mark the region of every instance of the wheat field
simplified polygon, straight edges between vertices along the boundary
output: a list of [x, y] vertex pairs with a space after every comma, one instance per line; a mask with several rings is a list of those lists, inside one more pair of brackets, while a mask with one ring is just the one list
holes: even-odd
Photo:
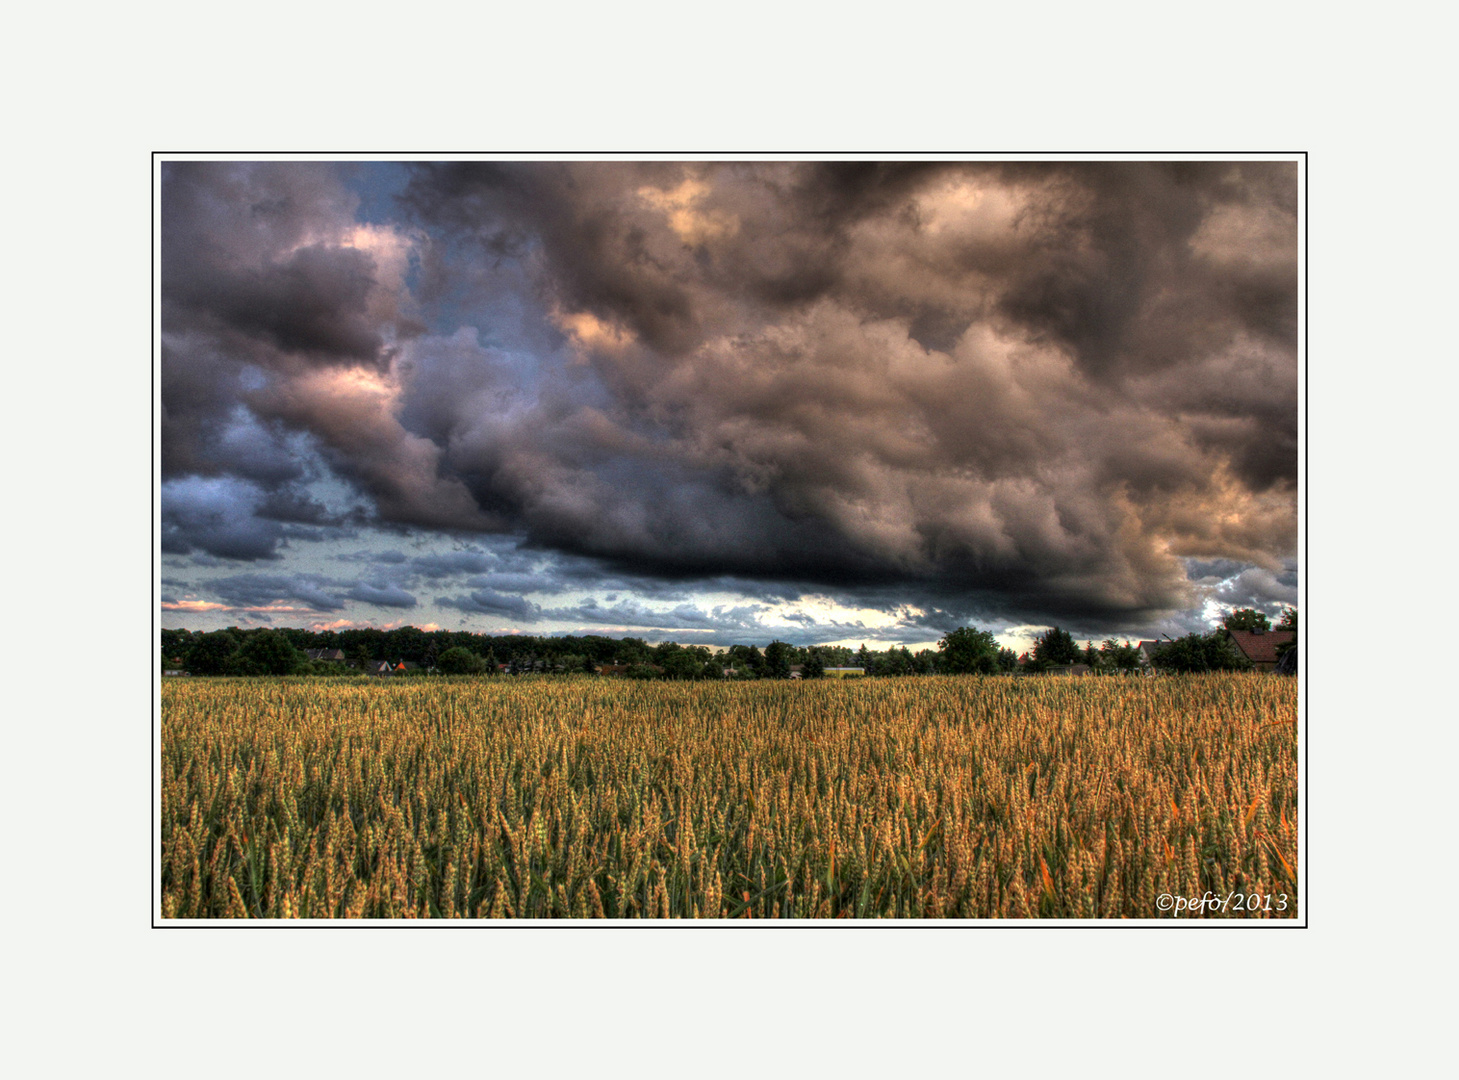
[[1189, 677], [1064, 679], [960, 676], [811, 682], [659, 683], [585, 677], [399, 680], [259, 679], [167, 680], [161, 696], [161, 913], [164, 918], [375, 919], [756, 919], [1171, 918], [1160, 896], [1284, 895], [1285, 910], [1206, 910], [1202, 918], [1296, 917], [1298, 894], [1297, 687], [1294, 679], [1228, 674]]

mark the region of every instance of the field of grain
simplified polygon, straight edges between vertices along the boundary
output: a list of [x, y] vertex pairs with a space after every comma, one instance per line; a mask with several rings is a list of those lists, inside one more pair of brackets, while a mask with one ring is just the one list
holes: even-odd
[[1295, 679], [1230, 674], [1150, 679], [947, 677], [810, 682], [656, 683], [597, 678], [168, 680], [161, 689], [161, 913], [164, 918], [918, 918], [1167, 918], [1158, 896], [1285, 894], [1287, 910], [1205, 912], [1204, 917], [1295, 917], [1297, 910], [1297, 689]]

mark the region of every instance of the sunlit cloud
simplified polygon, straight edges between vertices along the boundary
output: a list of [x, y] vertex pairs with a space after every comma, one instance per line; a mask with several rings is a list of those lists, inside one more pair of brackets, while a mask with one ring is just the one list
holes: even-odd
[[[1294, 162], [456, 162], [394, 164], [393, 197], [360, 214], [369, 162], [165, 162], [161, 182], [162, 552], [188, 592], [167, 597], [167, 618], [359, 621], [404, 611], [437, 624], [555, 634], [581, 628], [704, 637], [927, 640], [974, 620], [1017, 642], [1029, 627], [1059, 625], [1090, 637], [1183, 630], [1225, 607], [1294, 603], [1297, 586], [1297, 174]], [[1211, 575], [1186, 572], [1193, 560], [1222, 568]]]

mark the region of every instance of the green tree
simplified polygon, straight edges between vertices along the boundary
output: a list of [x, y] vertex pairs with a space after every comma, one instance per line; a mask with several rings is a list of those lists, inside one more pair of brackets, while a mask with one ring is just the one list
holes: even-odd
[[773, 678], [788, 678], [790, 674], [791, 663], [790, 656], [791, 646], [784, 642], [775, 639], [767, 647], [764, 654], [766, 676]]
[[1226, 616], [1223, 621], [1224, 627], [1229, 630], [1250, 631], [1266, 631], [1271, 628], [1269, 619], [1266, 615], [1252, 608], [1241, 608], [1233, 611]]
[[807, 650], [807, 657], [803, 664], [802, 677], [806, 679], [823, 678], [826, 665], [821, 650], [817, 647], [812, 647]]
[[402, 660], [410, 660], [418, 663], [423, 661], [430, 642], [425, 632], [413, 626], [405, 626], [387, 632], [384, 636], [384, 655]]
[[[1299, 641], [1298, 614], [1297, 608], [1289, 605], [1284, 611], [1283, 616], [1277, 627], [1278, 631], [1289, 631], [1293, 634], [1292, 638], [1277, 645], [1275, 650], [1275, 654], [1280, 664], [1287, 653], [1297, 650]], [[1295, 666], [1291, 669], [1295, 674]]]
[[1158, 670], [1180, 673], [1250, 670], [1251, 664], [1237, 650], [1225, 632], [1218, 630], [1204, 635], [1192, 633], [1180, 639], [1165, 641], [1155, 651], [1151, 662]]
[[944, 636], [938, 643], [942, 670], [952, 673], [971, 673], [992, 674], [998, 670], [999, 647], [993, 634], [988, 631], [980, 631], [973, 627], [961, 627]]
[[240, 646], [236, 637], [227, 630], [203, 634], [195, 640], [185, 658], [187, 670], [196, 675], [219, 675], [224, 674], [232, 657], [238, 652]]
[[231, 663], [239, 674], [280, 676], [292, 674], [305, 663], [304, 654], [294, 647], [287, 636], [275, 630], [265, 629], [251, 633]]
[[[164, 669], [174, 666], [181, 666], [183, 661], [192, 648], [193, 640], [191, 632], [185, 629], [179, 630], [163, 629], [160, 634], [162, 665]], [[172, 665], [171, 660], [176, 660], [178, 664]]]
[[674, 680], [691, 680], [699, 677], [702, 671], [703, 661], [693, 651], [673, 642], [664, 642], [654, 648], [653, 664], [662, 669], [662, 678]]
[[1080, 661], [1081, 653], [1073, 638], [1067, 631], [1055, 626], [1039, 637], [1033, 651], [1033, 659], [1044, 668], [1050, 665], [1074, 664]]
[[486, 667], [481, 657], [465, 647], [452, 647], [439, 655], [436, 664], [438, 670], [447, 675], [456, 675], [479, 674]]
[[744, 677], [758, 677], [764, 672], [764, 658], [755, 646], [733, 645], [726, 652], [731, 666], [735, 667]]
[[1138, 650], [1127, 641], [1121, 644], [1107, 638], [1101, 645], [1099, 656], [1099, 667], [1119, 671], [1137, 670], [1141, 667]]

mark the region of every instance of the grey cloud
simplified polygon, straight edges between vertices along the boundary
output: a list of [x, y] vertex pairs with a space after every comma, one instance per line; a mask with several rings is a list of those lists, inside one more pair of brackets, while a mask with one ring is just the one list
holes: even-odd
[[1222, 559], [1208, 560], [1186, 559], [1187, 574], [1191, 580], [1213, 582], [1236, 576], [1246, 567], [1238, 560]]
[[757, 617], [764, 609], [757, 605], [702, 609], [690, 604], [683, 604], [667, 611], [658, 611], [635, 601], [622, 601], [609, 607], [590, 602], [570, 608], [553, 608], [544, 613], [557, 620], [665, 630], [730, 630], [762, 632], [764, 627]]
[[[188, 565], [205, 568], [214, 568], [233, 564], [231, 560], [220, 558], [204, 553], [194, 553], [188, 561]], [[166, 553], [164, 550], [164, 558]]]
[[490, 569], [496, 560], [488, 553], [477, 551], [455, 551], [447, 553], [413, 557], [409, 562], [409, 567], [414, 573], [431, 580], [482, 573]]
[[241, 478], [192, 476], [166, 481], [162, 487], [162, 552], [177, 555], [199, 552], [198, 565], [208, 565], [207, 556], [236, 561], [274, 560], [281, 557], [280, 550], [289, 540], [318, 541], [348, 534], [345, 520], [331, 513], [305, 489], [296, 485], [264, 486]]
[[511, 572], [493, 573], [468, 579], [467, 585], [472, 588], [486, 588], [500, 591], [556, 593], [564, 591], [570, 587], [567, 583], [560, 580], [549, 570], [542, 573], [515, 573]]
[[284, 601], [298, 601], [317, 611], [325, 612], [336, 611], [344, 606], [342, 601], [329, 591], [336, 583], [318, 574], [280, 574], [248, 573], [208, 581], [202, 586], [226, 602], [242, 607], [265, 606]]
[[490, 589], [478, 589], [466, 595], [454, 597], [438, 597], [435, 602], [443, 607], [451, 608], [468, 613], [510, 618], [523, 623], [536, 623], [544, 617], [540, 606], [520, 596], [506, 594]]
[[217, 557], [240, 560], [276, 559], [284, 531], [279, 523], [254, 516], [264, 496], [248, 482], [226, 479], [187, 478], [164, 483], [162, 490], [161, 549], [167, 554], [187, 554], [197, 549]]
[[365, 582], [358, 582], [343, 594], [344, 598], [359, 601], [377, 606], [396, 608], [412, 608], [418, 605], [416, 598], [397, 586], [389, 584], [373, 584]]
[[338, 561], [348, 563], [366, 563], [384, 566], [401, 566], [407, 562], [409, 558], [405, 553], [395, 550], [380, 552], [365, 550], [352, 551], [334, 556]]
[[1215, 598], [1234, 607], [1252, 607], [1271, 613], [1279, 611], [1282, 605], [1297, 604], [1298, 594], [1295, 582], [1285, 583], [1278, 574], [1266, 568], [1252, 567], [1221, 583], [1214, 593]]

